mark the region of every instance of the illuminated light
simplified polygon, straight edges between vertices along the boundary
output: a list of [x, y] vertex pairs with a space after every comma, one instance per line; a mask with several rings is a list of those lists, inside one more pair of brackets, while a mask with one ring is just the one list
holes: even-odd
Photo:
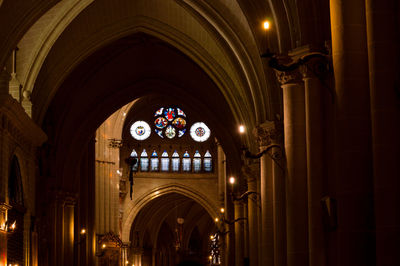
[[242, 135], [245, 131], [245, 126], [244, 125], [240, 125], [239, 127], [239, 131]]
[[126, 261], [126, 264], [129, 264], [129, 261]]
[[210, 239], [213, 240], [214, 238], [214, 236], [212, 235], [210, 235]]
[[156, 190], [155, 195], [157, 195], [161, 192], [157, 191]]
[[270, 22], [267, 20], [263, 22], [263, 27], [265, 30], [269, 30], [270, 28]]
[[219, 218], [217, 216], [215, 219], [215, 222], [219, 222]]
[[84, 235], [86, 233], [86, 229], [84, 228], [82, 228], [80, 234]]
[[221, 213], [224, 213], [225, 211], [224, 207], [223, 209], [222, 207], [220, 210]]
[[212, 256], [209, 256], [209, 260], [212, 260]]
[[11, 230], [15, 230], [16, 226], [16, 221], [14, 221], [14, 222], [11, 226]]
[[235, 182], [235, 176], [234, 178], [233, 176], [229, 178], [229, 183], [233, 185]]
[[123, 116], [126, 116], [126, 113], [124, 111]]
[[103, 244], [102, 247], [103, 249], [106, 248], [106, 244]]

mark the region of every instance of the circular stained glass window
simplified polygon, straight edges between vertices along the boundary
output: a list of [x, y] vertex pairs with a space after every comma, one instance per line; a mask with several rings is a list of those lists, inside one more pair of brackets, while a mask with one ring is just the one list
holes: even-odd
[[157, 110], [154, 114], [155, 118], [154, 122], [155, 128], [155, 132], [162, 138], [166, 137], [170, 139], [174, 138], [176, 136], [179, 138], [185, 134], [186, 130], [186, 115], [182, 109], [169, 107], [167, 108], [162, 107]]
[[130, 130], [132, 137], [138, 140], [144, 140], [148, 138], [150, 136], [151, 132], [150, 126], [144, 121], [137, 121], [131, 125]]
[[176, 129], [170, 125], [170, 126], [167, 127], [165, 131], [165, 135], [169, 138], [171, 139], [175, 137], [176, 133]]
[[190, 129], [190, 134], [193, 139], [198, 142], [203, 142], [207, 140], [210, 136], [211, 132], [209, 128], [202, 122], [197, 122], [193, 124]]

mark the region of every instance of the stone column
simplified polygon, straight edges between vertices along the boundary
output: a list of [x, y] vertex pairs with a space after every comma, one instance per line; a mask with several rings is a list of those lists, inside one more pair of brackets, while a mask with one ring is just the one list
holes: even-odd
[[218, 163], [217, 167], [218, 171], [218, 198], [221, 204], [221, 206], [223, 206], [225, 197], [225, 184], [226, 174], [225, 161], [226, 159], [225, 154], [220, 143], [217, 143]]
[[243, 209], [243, 203], [239, 201], [234, 201], [234, 214], [235, 214], [234, 218], [236, 221], [234, 225], [235, 233], [235, 265], [238, 266], [243, 266], [244, 250], [244, 230]]
[[358, 265], [375, 265], [375, 251], [373, 179], [372, 174], [370, 108], [369, 82], [368, 75], [368, 58], [366, 40], [365, 0], [355, 0], [351, 1], [339, 0], [330, 0], [333, 64], [335, 83], [336, 104], [335, 115], [336, 130], [335, 135], [335, 175], [336, 187], [334, 196], [337, 200], [337, 218], [338, 228], [335, 234], [335, 255], [332, 259], [334, 264], [343, 266]]
[[271, 173], [272, 165], [271, 159], [265, 151], [270, 143], [267, 132], [263, 126], [260, 126], [256, 128], [255, 134], [258, 141], [259, 147], [259, 151], [263, 153], [260, 158], [260, 184], [261, 194], [260, 196], [261, 206], [261, 259], [260, 264], [266, 266], [270, 265], [274, 265], [274, 252], [273, 229], [273, 205], [272, 207], [273, 199], [272, 177]]
[[[251, 194], [248, 198], [248, 217], [249, 239], [249, 260], [251, 266], [258, 266], [258, 233], [259, 235], [258, 228], [258, 214], [260, 209], [259, 202], [258, 198], [256, 194]], [[248, 191], [257, 192], [257, 178], [251, 174], [247, 177]]]
[[[400, 256], [398, 252], [400, 233], [400, 215], [399, 211], [400, 201], [400, 170], [399, 166], [400, 158], [400, 115], [399, 100], [400, 90], [398, 36], [398, 22], [399, 6], [397, 0], [366, 0], [366, 16], [369, 74], [371, 110], [374, 189], [375, 223], [376, 229], [376, 265], [400, 265]], [[397, 29], [397, 37], [395, 33]]]
[[323, 188], [323, 180], [327, 175], [323, 173], [326, 167], [324, 157], [324, 102], [324, 92], [328, 89], [322, 86], [321, 80], [326, 74], [328, 59], [321, 57], [310, 59], [305, 65], [301, 66], [305, 90], [305, 106], [306, 128], [307, 154], [307, 174], [308, 196], [308, 213], [309, 247], [309, 254], [310, 266], [322, 266], [326, 265], [324, 228], [323, 230], [322, 217], [321, 199], [325, 196]]
[[300, 73], [296, 71], [290, 72], [277, 72], [278, 79], [282, 85], [283, 95], [284, 119], [284, 142], [287, 166], [286, 185], [286, 214], [287, 218], [286, 222], [287, 228], [287, 266], [302, 266], [308, 265], [309, 261], [308, 254], [308, 216], [307, 211], [308, 207], [307, 200], [307, 172], [306, 149], [305, 108], [305, 95]]
[[244, 248], [243, 257], [244, 265], [248, 265], [249, 257], [249, 232], [248, 213], [248, 204], [247, 199], [245, 202], [244, 200], [242, 207], [243, 207], [243, 211], [244, 225], [243, 223], [244, 229], [243, 234], [244, 246], [243, 244]]
[[52, 265], [74, 265], [74, 212], [76, 201], [75, 196], [68, 193], [62, 192], [56, 192], [55, 198], [52, 209], [51, 219], [54, 223], [51, 229], [54, 237], [54, 241], [53, 246], [54, 251], [49, 253], [53, 256], [50, 261]]
[[266, 247], [262, 249], [262, 257], [264, 257], [264, 263], [268, 263], [271, 265], [277, 265], [282, 266], [286, 265], [286, 247], [285, 198], [284, 172], [282, 160], [282, 147], [281, 143], [282, 135], [282, 130], [279, 122], [267, 121], [256, 128], [254, 132], [260, 146], [260, 150], [263, 154], [260, 161], [261, 179], [261, 203], [263, 226], [267, 225], [266, 230], [263, 234], [264, 244]]

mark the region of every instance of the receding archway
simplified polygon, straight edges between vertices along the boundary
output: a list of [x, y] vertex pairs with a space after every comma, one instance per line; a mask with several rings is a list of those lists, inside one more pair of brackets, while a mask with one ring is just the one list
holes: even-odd
[[147, 264], [151, 261], [157, 265], [175, 265], [183, 261], [190, 261], [199, 263], [205, 266], [209, 253], [209, 248], [210, 234], [215, 232], [216, 228], [212, 218], [205, 208], [196, 201], [179, 193], [173, 192], [164, 194], [149, 201], [143, 206], [137, 214], [130, 228], [131, 257], [128, 259], [136, 265], [148, 266], [155, 264]]

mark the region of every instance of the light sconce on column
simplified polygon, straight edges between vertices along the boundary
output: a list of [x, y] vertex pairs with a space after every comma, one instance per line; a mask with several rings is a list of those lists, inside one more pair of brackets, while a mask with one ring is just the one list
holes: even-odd
[[[329, 52], [326, 48], [323, 52], [315, 52], [307, 55], [288, 65], [279, 63], [279, 54], [275, 53], [270, 50], [270, 32], [272, 28], [272, 23], [267, 20], [263, 22], [262, 26], [265, 31], [266, 41], [266, 52], [261, 55], [261, 57], [269, 59], [268, 63], [269, 67], [279, 71], [283, 71], [283, 72], [296, 70], [299, 66], [303, 65], [313, 58], [320, 58], [324, 60], [329, 61], [327, 55], [328, 57]], [[329, 68], [327, 69], [322, 69], [321, 73], [326, 73]], [[330, 64], [324, 64], [326, 67]]]

